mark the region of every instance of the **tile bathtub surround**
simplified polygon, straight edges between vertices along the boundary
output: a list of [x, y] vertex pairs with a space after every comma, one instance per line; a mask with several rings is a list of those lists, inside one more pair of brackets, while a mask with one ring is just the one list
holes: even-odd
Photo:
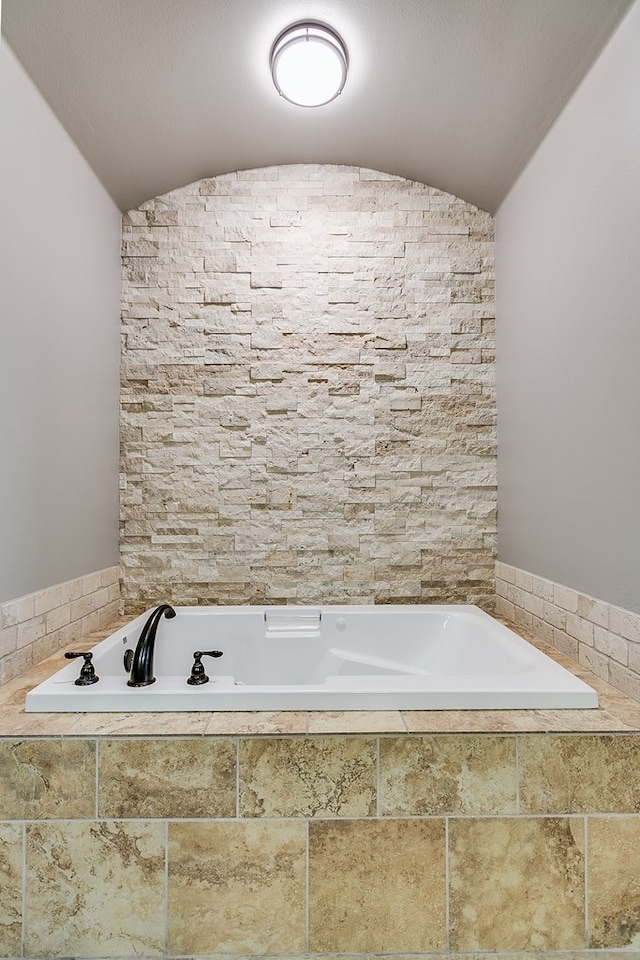
[[0, 604], [0, 686], [18, 676], [50, 654], [113, 622], [119, 613], [120, 594], [119, 581], [119, 567], [113, 566]]
[[529, 631], [596, 675], [636, 700], [640, 700], [640, 615], [584, 594], [578, 591], [501, 562], [496, 562], [496, 613], [519, 627]]
[[382, 814], [390, 816], [416, 815], [437, 815], [445, 813], [476, 814], [492, 813], [511, 814], [516, 813], [517, 789], [515, 756], [516, 742], [512, 737], [446, 736], [439, 737], [392, 738], [380, 740], [380, 797]]
[[297, 740], [282, 739], [246, 740], [240, 744], [240, 769], [250, 771], [249, 775], [241, 778], [239, 799], [241, 815], [247, 817], [293, 817], [372, 816], [376, 810], [376, 740], [372, 738], [347, 737], [335, 738], [314, 737]]
[[169, 828], [169, 866], [168, 883], [169, 926], [168, 943], [170, 952], [181, 954], [300, 954], [306, 950], [306, 895], [307, 845], [305, 824], [286, 821], [256, 822], [231, 821], [199, 823], [170, 823]]
[[22, 934], [22, 876], [23, 870], [22, 825], [13, 823], [0, 823], [0, 957], [18, 956], [21, 952]]
[[313, 822], [309, 827], [309, 950], [318, 953], [421, 952], [444, 949], [446, 945], [445, 820], [352, 820], [337, 822]]
[[24, 954], [33, 957], [79, 956], [160, 955], [164, 952], [165, 826], [160, 822], [128, 821], [47, 821], [26, 824]]
[[[48, 958], [61, 957], [255, 957], [275, 953], [289, 958], [446, 953], [461, 958], [494, 951], [527, 960], [543, 960], [562, 950], [564, 960], [603, 960], [602, 950], [624, 949], [627, 958], [640, 948], [640, 875], [633, 852], [640, 841], [639, 799], [620, 774], [626, 762], [632, 781], [640, 746], [640, 734], [448, 734], [443, 735], [194, 737], [4, 738], [0, 740], [0, 957]], [[602, 760], [612, 757], [613, 773]]]
[[136, 612], [164, 599], [179, 603], [477, 602], [492, 607], [496, 528], [496, 463], [494, 371], [493, 220], [488, 214], [429, 186], [353, 167], [295, 165], [240, 172], [200, 181], [143, 204], [123, 219], [122, 383], [121, 396], [121, 558], [127, 611]]
[[584, 945], [585, 934], [584, 847], [584, 821], [548, 817], [535, 819], [518, 818], [510, 819], [458, 820], [451, 823], [449, 864], [451, 949], [455, 951], [474, 950], [578, 949]]

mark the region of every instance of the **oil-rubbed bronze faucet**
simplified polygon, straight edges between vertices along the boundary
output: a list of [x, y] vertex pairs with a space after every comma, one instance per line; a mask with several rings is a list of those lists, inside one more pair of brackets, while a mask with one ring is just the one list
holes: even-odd
[[154, 668], [154, 656], [156, 635], [159, 622], [163, 614], [169, 619], [174, 618], [177, 612], [168, 604], [162, 604], [153, 611], [147, 620], [141, 632], [132, 661], [131, 667], [130, 678], [127, 682], [129, 686], [140, 687], [155, 683]]

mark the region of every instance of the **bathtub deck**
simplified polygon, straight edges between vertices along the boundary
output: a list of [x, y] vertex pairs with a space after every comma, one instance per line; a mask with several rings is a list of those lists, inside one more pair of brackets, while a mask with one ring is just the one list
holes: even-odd
[[[143, 713], [24, 713], [24, 699], [27, 692], [59, 669], [64, 648], [0, 689], [0, 736], [97, 736], [130, 735], [148, 736], [349, 734], [354, 733], [497, 733], [560, 732], [569, 733], [640, 732], [640, 702], [633, 700], [556, 651], [525, 630], [503, 620], [512, 629], [597, 690], [600, 701], [598, 709], [570, 710], [345, 711], [212, 713], [208, 712], [147, 714]], [[102, 630], [89, 635], [85, 640], [94, 645], [130, 619], [121, 618]]]

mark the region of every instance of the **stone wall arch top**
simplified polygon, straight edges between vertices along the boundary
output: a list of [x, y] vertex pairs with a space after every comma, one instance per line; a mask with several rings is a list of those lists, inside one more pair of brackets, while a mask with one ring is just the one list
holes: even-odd
[[493, 221], [490, 215], [433, 187], [362, 168], [311, 164], [266, 167], [201, 180], [143, 204], [123, 218], [122, 377], [121, 404], [122, 467], [121, 548], [125, 597], [131, 610], [165, 599], [180, 603], [426, 602], [447, 600], [492, 603], [496, 507], [494, 349]]

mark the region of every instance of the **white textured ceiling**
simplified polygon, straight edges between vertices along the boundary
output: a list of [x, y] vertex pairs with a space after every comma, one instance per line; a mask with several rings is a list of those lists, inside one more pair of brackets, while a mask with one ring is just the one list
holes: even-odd
[[[2, 29], [7, 41], [122, 210], [199, 178], [237, 170], [290, 162], [322, 162], [361, 165], [428, 183], [494, 212], [632, 0], [188, 0], [2, 0]], [[316, 110], [295, 107], [277, 96], [269, 74], [268, 53], [278, 31], [302, 17], [323, 20], [340, 32], [350, 51], [350, 75], [343, 94], [334, 102]]]

